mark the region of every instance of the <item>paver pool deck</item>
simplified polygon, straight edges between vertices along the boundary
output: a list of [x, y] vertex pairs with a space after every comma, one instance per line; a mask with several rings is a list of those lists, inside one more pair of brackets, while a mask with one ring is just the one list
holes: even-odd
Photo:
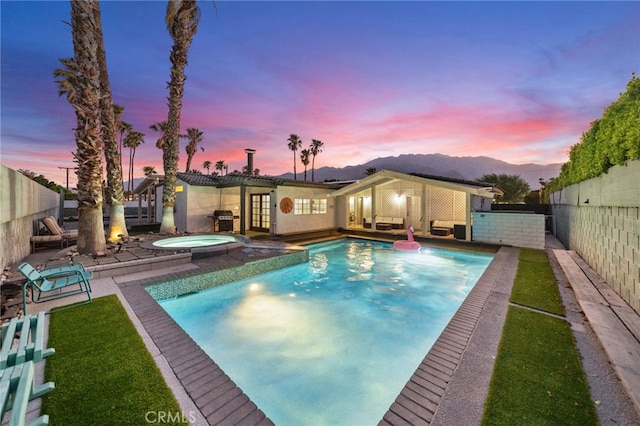
[[[380, 424], [402, 424], [471, 425], [480, 424], [486, 397], [518, 262], [519, 248], [502, 247], [478, 282], [381, 420]], [[178, 259], [177, 263], [165, 268], [158, 266], [167, 263], [172, 256], [166, 257], [152, 270], [133, 272], [118, 276], [97, 278], [92, 281], [93, 297], [117, 293], [185, 413], [196, 419], [194, 424], [273, 424], [268, 418], [215, 362], [185, 333], [143, 287], [161, 277], [163, 281], [199, 271], [239, 265], [248, 261], [282, 254], [282, 245], [261, 245], [254, 249], [240, 250], [208, 258], [186, 261]], [[634, 390], [619, 380], [615, 351], [604, 349], [589, 324], [600, 324], [599, 318], [586, 318], [562, 274], [561, 265], [552, 263], [560, 285], [568, 320], [572, 325], [592, 392], [602, 424], [636, 424], [640, 416], [640, 386]], [[640, 355], [638, 337], [632, 336], [623, 351], [632, 364], [623, 366], [622, 375], [628, 370], [632, 386], [640, 373], [640, 364], [634, 371], [633, 366]], [[73, 302], [73, 297], [39, 305], [29, 304], [30, 313]], [[553, 236], [547, 238], [547, 251], [565, 250]], [[132, 250], [123, 254], [121, 262], [135, 262], [139, 254]], [[43, 263], [45, 254], [31, 255], [27, 260], [34, 264]]]

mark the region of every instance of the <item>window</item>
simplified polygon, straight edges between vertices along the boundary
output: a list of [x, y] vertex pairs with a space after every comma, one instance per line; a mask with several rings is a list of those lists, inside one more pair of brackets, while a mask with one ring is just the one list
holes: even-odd
[[294, 202], [294, 214], [297, 215], [310, 214], [311, 210], [311, 208], [310, 210], [311, 204], [310, 199], [295, 199]]
[[294, 199], [294, 214], [298, 215], [317, 214], [327, 214], [327, 199]]
[[315, 199], [313, 200], [312, 201], [312, 214], [326, 214], [327, 212], [327, 200], [325, 199]]

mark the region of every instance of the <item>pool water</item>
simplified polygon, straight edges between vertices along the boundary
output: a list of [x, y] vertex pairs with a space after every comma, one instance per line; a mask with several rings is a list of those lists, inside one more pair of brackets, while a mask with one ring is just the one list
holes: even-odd
[[390, 243], [350, 240], [310, 245], [310, 263], [278, 270], [198, 293], [161, 302], [164, 308], [276, 425], [373, 425], [379, 422], [490, 262], [492, 255], [424, 248], [419, 254], [394, 251]]

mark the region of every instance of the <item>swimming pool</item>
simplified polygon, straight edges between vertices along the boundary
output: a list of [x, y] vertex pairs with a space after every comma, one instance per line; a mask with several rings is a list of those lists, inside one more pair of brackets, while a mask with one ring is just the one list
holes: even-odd
[[289, 267], [191, 295], [161, 302], [164, 308], [276, 424], [375, 424], [379, 421], [492, 259], [491, 255], [431, 249], [426, 249], [421, 253], [401, 253], [393, 250], [391, 244], [359, 240], [311, 245], [309, 264]]

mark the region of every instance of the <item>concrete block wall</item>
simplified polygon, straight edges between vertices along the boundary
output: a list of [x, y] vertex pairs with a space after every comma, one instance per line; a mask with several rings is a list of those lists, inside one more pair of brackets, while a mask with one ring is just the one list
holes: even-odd
[[34, 224], [40, 218], [50, 215], [57, 217], [60, 206], [60, 195], [26, 177], [19, 172], [0, 164], [0, 265], [2, 269], [19, 261], [29, 255], [31, 249], [30, 239], [36, 229]]
[[615, 166], [605, 175], [574, 185], [552, 194], [551, 200], [557, 238], [569, 249], [576, 251], [636, 312], [640, 313], [640, 183], [640, 161], [634, 161], [625, 166]]
[[545, 215], [529, 213], [510, 213], [502, 211], [503, 212], [473, 212], [472, 217], [473, 228], [472, 229], [472, 239], [473, 241], [527, 248], [538, 249], [544, 249], [545, 245]]

